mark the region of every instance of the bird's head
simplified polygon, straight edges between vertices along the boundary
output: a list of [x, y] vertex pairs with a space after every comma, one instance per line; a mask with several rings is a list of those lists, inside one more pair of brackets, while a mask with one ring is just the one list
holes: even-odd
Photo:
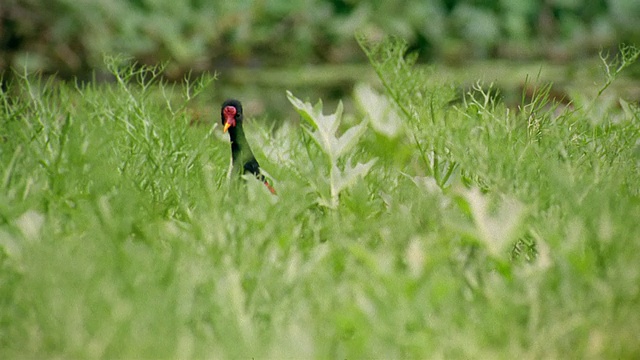
[[223, 126], [223, 131], [226, 132], [231, 128], [241, 124], [243, 119], [243, 112], [241, 103], [237, 100], [231, 99], [226, 101], [222, 104], [221, 111], [221, 119]]

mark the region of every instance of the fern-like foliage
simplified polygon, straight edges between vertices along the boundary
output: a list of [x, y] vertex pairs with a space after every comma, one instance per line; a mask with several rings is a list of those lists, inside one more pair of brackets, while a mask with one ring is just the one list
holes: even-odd
[[408, 123], [412, 139], [420, 154], [427, 176], [433, 176], [440, 187], [444, 187], [457, 165], [448, 156], [449, 151], [443, 137], [438, 135], [447, 127], [442, 123], [446, 120], [443, 111], [455, 96], [454, 88], [438, 79], [434, 69], [430, 67], [421, 67], [415, 66], [416, 54], [407, 55], [408, 46], [403, 40], [391, 39], [380, 42], [371, 42], [363, 37], [358, 37], [358, 42], [369, 59], [391, 100], [397, 108], [402, 118]]
[[599, 90], [597, 95], [600, 96], [613, 82], [624, 69], [635, 63], [640, 56], [640, 49], [633, 45], [620, 44], [619, 49], [619, 53], [612, 57], [602, 52], [600, 53], [600, 57], [603, 64], [603, 70], [605, 75], [606, 81]]

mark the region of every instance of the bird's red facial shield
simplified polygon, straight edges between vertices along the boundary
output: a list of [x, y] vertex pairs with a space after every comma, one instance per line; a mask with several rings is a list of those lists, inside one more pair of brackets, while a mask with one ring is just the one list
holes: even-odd
[[223, 113], [225, 120], [223, 131], [226, 133], [229, 128], [236, 125], [235, 115], [237, 114], [237, 109], [233, 106], [227, 106], [223, 109]]

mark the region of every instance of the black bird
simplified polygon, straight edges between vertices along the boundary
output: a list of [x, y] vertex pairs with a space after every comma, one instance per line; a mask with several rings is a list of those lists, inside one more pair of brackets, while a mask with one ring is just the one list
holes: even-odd
[[250, 173], [265, 184], [271, 193], [276, 194], [275, 190], [266, 180], [254, 155], [251, 150], [245, 136], [242, 124], [243, 122], [243, 109], [240, 101], [233, 99], [229, 99], [222, 104], [221, 111], [221, 119], [223, 126], [223, 131], [229, 133], [231, 142], [232, 164], [232, 173], [240, 175]]

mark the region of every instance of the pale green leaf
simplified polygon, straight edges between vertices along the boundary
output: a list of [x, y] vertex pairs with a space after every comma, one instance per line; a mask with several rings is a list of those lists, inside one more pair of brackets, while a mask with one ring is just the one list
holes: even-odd
[[351, 144], [350, 137], [345, 138], [345, 142], [340, 142], [336, 135], [341, 120], [343, 109], [343, 105], [340, 101], [334, 114], [326, 115], [322, 114], [322, 102], [320, 101], [314, 106], [307, 102], [303, 102], [295, 97], [291, 92], [287, 91], [287, 96], [289, 100], [301, 116], [311, 124], [315, 128], [315, 132], [305, 129], [326, 154], [333, 159], [336, 159], [348, 149]]
[[516, 240], [517, 232], [525, 216], [525, 206], [515, 199], [506, 197], [500, 199], [494, 211], [491, 211], [492, 207], [488, 197], [482, 193], [479, 189], [475, 188], [474, 189], [464, 192], [464, 196], [469, 204], [472, 216], [480, 239], [485, 245], [491, 254], [497, 257], [504, 256], [507, 252], [507, 248], [511, 242]]
[[387, 97], [376, 93], [370, 85], [364, 84], [358, 84], [355, 88], [354, 93], [355, 99], [360, 108], [367, 116], [367, 118], [375, 131], [389, 138], [393, 138], [397, 137], [402, 129], [399, 116], [393, 108]]
[[340, 138], [336, 139], [335, 145], [332, 149], [332, 153], [334, 158], [338, 158], [349, 152], [355, 145], [366, 130], [366, 123], [362, 123], [352, 127], [345, 132]]
[[338, 194], [347, 188], [353, 185], [359, 177], [363, 177], [369, 172], [371, 168], [375, 163], [377, 159], [374, 159], [364, 164], [358, 162], [353, 168], [349, 163], [345, 165], [344, 171], [335, 171], [338, 169], [336, 167], [332, 173], [332, 182], [334, 185], [334, 192]]

